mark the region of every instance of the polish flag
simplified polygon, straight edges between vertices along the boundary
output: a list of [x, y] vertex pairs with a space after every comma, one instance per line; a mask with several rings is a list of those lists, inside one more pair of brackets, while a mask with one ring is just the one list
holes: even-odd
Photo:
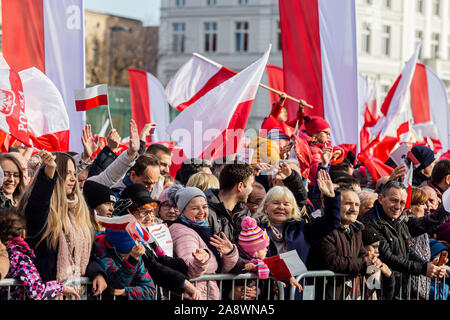
[[101, 105], [108, 105], [108, 89], [106, 84], [101, 84], [95, 86], [83, 89], [76, 89], [74, 92], [76, 111], [86, 111], [97, 107]]
[[208, 92], [190, 107], [179, 114], [172, 122], [167, 129], [167, 133], [182, 147], [187, 158], [201, 158], [212, 160], [236, 153], [241, 141], [247, 122], [251, 107], [257, 91], [268, 60], [271, 47], [270, 45], [264, 56], [239, 73]]
[[202, 97], [209, 91], [216, 87], [238, 73], [223, 66], [196, 53], [193, 53], [192, 57], [184, 64], [181, 67], [166, 86], [165, 91], [167, 100], [172, 107], [180, 111], [182, 111]]
[[130, 235], [135, 241], [141, 241], [147, 243], [150, 239], [150, 235], [148, 231], [140, 225], [140, 224], [132, 214], [127, 214], [122, 216], [118, 216], [110, 217], [100, 216], [96, 214], [96, 218], [100, 225], [102, 225], [104, 228], [116, 231], [127, 231]]
[[413, 163], [411, 163], [406, 175], [403, 183], [407, 188], [407, 194], [408, 194], [406, 203], [405, 208], [408, 209], [411, 207], [411, 196], [412, 190], [413, 172], [414, 168]]
[[[334, 145], [347, 144], [358, 144], [359, 131], [358, 124], [358, 75], [355, 0], [321, 0], [293, 1], [279, 0], [280, 22], [282, 46], [285, 92], [290, 96], [307, 101], [315, 108], [304, 112], [308, 115], [321, 116], [331, 124], [331, 137]], [[298, 112], [298, 104], [289, 100], [285, 102], [289, 121], [296, 119]]]
[[69, 151], [69, 115], [65, 106], [64, 100], [56, 85], [42, 72], [38, 69], [33, 67], [19, 72], [20, 77], [22, 81], [26, 106], [25, 113], [28, 120], [28, 127], [33, 144], [33, 146], [39, 149], [45, 149], [50, 152], [57, 151], [65, 152]]
[[160, 81], [150, 73], [137, 69], [128, 69], [129, 74], [130, 92], [132, 117], [135, 121], [140, 132], [147, 123], [156, 123], [157, 126], [152, 137], [148, 137], [153, 142], [166, 141], [170, 139], [165, 130], [169, 124], [170, 120], [168, 103], [165, 95], [164, 88]]
[[85, 123], [85, 112], [77, 112], [75, 107], [74, 90], [85, 87], [85, 45], [84, 22], [84, 0], [16, 0], [12, 1], [2, 1], [2, 45], [3, 53], [11, 68], [19, 72], [34, 66], [49, 77], [61, 94], [70, 120], [70, 150], [79, 152], [83, 150], [81, 141], [82, 133]]
[[25, 100], [21, 78], [17, 72], [7, 68], [0, 69], [0, 130], [14, 138], [29, 146], [30, 144], [28, 129], [28, 122], [25, 110]]
[[375, 86], [372, 87], [369, 83], [367, 76], [359, 75], [358, 85], [359, 99], [359, 106], [360, 118], [359, 127], [361, 128], [360, 133], [360, 141], [359, 150], [365, 150], [371, 140], [369, 128], [373, 127], [376, 124], [380, 117], [378, 114], [377, 105], [376, 93]]
[[423, 64], [417, 63], [415, 73], [410, 87], [411, 107], [413, 122], [412, 127], [417, 134], [419, 140], [427, 141], [432, 140], [436, 152], [437, 145], [447, 151], [450, 146], [450, 119], [446, 87], [442, 80], [435, 74], [431, 68]]
[[382, 105], [381, 110], [382, 116], [375, 126], [371, 129], [371, 133], [373, 136], [377, 136], [380, 141], [387, 136], [396, 136], [398, 127], [410, 119], [407, 106], [407, 98], [412, 80], [415, 72], [417, 61], [421, 46], [421, 44], [419, 44], [411, 58], [408, 61], [393, 86], [388, 93]]

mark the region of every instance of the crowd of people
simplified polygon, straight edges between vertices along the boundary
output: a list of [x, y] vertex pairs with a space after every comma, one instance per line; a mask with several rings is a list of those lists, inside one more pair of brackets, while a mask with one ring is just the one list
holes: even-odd
[[[129, 148], [120, 154], [116, 153], [121, 138], [113, 128], [106, 138], [107, 144], [100, 149], [87, 124], [82, 137], [83, 153], [38, 151], [22, 146], [15, 146], [0, 156], [0, 279], [9, 278], [18, 280], [22, 285], [13, 287], [8, 296], [6, 287], [0, 287], [0, 299], [78, 299], [87, 292], [83, 286], [64, 284], [67, 279], [87, 276], [92, 282], [91, 298], [138, 300], [155, 300], [157, 286], [177, 297], [196, 300], [265, 299], [275, 298], [278, 289], [267, 285], [271, 273], [264, 259], [294, 250], [309, 270], [327, 270], [355, 277], [378, 273], [383, 291], [365, 292], [366, 295], [378, 294], [378, 299], [394, 300], [405, 294], [407, 279], [411, 276], [413, 295], [423, 299], [430, 299], [438, 289], [440, 299], [447, 299], [447, 288], [435, 288], [433, 279], [446, 277], [447, 253], [450, 246], [450, 160], [437, 158], [434, 151], [425, 146], [415, 146], [410, 150], [421, 164], [414, 169], [413, 185], [410, 193], [403, 182], [407, 173], [407, 165], [395, 166], [391, 174], [375, 180], [355, 155], [330, 143], [330, 124], [321, 118], [306, 117], [299, 111], [299, 127], [304, 128], [300, 135], [287, 131], [285, 127], [271, 127], [266, 136], [259, 136], [249, 145], [256, 150], [248, 163], [233, 156], [215, 160], [189, 159], [171, 177], [172, 149], [161, 143], [145, 144], [151, 127], [147, 125], [140, 133], [133, 119], [129, 127]], [[173, 255], [167, 255], [155, 242], [148, 244], [136, 242], [128, 231], [105, 228], [97, 217], [117, 217], [131, 214], [144, 229], [160, 223], [167, 224], [173, 243]], [[204, 275], [219, 274], [240, 274], [249, 272], [255, 273], [260, 281], [237, 282], [234, 286], [203, 281], [194, 284], [191, 280]], [[337, 281], [335, 285], [326, 284], [326, 299], [341, 299], [349, 294], [345, 281]], [[286, 123], [284, 109], [281, 102], [275, 105], [269, 118], [294, 127], [298, 124]], [[295, 286], [296, 298], [301, 299], [303, 287], [292, 276], [282, 280], [286, 291]], [[301, 149], [312, 156], [306, 168]]]

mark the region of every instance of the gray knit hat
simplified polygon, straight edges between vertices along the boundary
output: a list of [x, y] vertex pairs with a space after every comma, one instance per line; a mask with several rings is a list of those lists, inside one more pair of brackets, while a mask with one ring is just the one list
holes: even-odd
[[176, 184], [169, 187], [167, 191], [167, 195], [170, 200], [176, 204], [180, 213], [182, 213], [188, 203], [194, 198], [200, 196], [206, 198], [206, 197], [203, 191], [196, 187], [185, 187], [181, 185]]

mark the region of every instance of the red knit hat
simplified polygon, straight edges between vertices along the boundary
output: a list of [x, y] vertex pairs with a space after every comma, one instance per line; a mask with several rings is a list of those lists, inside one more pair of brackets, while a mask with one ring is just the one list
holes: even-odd
[[320, 117], [314, 116], [305, 116], [304, 119], [304, 124], [306, 133], [311, 136], [317, 133], [326, 129], [329, 129], [330, 127], [329, 123], [327, 121]]

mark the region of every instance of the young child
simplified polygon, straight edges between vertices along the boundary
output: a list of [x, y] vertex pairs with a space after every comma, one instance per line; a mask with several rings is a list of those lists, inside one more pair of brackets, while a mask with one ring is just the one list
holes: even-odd
[[[6, 245], [10, 260], [10, 266], [6, 278], [13, 278], [23, 283], [23, 286], [16, 286], [11, 289], [9, 300], [23, 300], [25, 295], [27, 299], [40, 300], [58, 299], [62, 294], [67, 297], [73, 296], [80, 301], [80, 297], [74, 289], [56, 281], [43, 282], [39, 273], [34, 263], [35, 256], [34, 252], [24, 240], [26, 231], [26, 223], [25, 218], [17, 214], [13, 208], [0, 210], [0, 240]], [[3, 287], [0, 295], [2, 299], [6, 299], [7, 295], [7, 288]]]
[[[392, 272], [387, 265], [383, 263], [380, 270], [372, 269], [372, 273], [369, 277], [368, 282], [371, 283], [370, 276], [376, 277], [377, 283], [379, 279], [381, 285], [382, 291], [382, 300], [392, 300], [394, 295], [395, 285], [395, 279], [392, 275]], [[365, 228], [362, 232], [362, 240], [366, 251], [366, 255], [372, 258], [379, 258], [379, 252], [378, 250], [380, 242], [379, 236], [375, 229], [368, 225], [365, 225]], [[373, 296], [375, 290], [370, 290], [370, 289], [366, 291], [366, 298]], [[380, 287], [374, 285], [374, 289], [379, 289]], [[380, 294], [377, 292], [377, 296]]]
[[[270, 271], [268, 267], [263, 261], [266, 257], [268, 251], [267, 247], [271, 243], [266, 231], [261, 229], [257, 224], [255, 219], [247, 216], [242, 220], [241, 227], [241, 231], [238, 238], [238, 244], [251, 258], [244, 266], [245, 271], [257, 272], [259, 279], [266, 279], [270, 276]], [[290, 277], [289, 282], [291, 286], [296, 286], [301, 293], [303, 287], [296, 281], [295, 277]], [[285, 286], [284, 282], [282, 286]]]

